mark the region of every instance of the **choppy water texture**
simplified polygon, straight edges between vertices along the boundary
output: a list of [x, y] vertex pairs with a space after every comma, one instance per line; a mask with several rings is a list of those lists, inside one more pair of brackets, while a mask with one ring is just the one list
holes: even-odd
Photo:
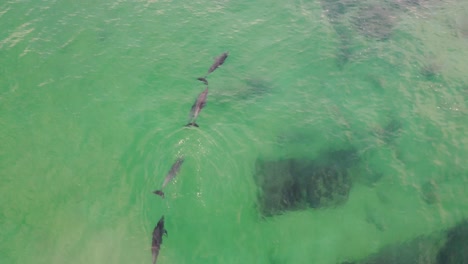
[[[467, 252], [468, 182], [468, 1], [413, 0], [222, 1], [123, 1], [40, 1], [14, 0], [0, 2], [0, 263], [151, 263], [151, 231], [163, 214], [167, 232], [157, 263], [453, 263], [467, 257], [455, 252]], [[195, 79], [207, 73], [214, 57], [229, 50], [227, 61], [209, 76], [208, 102], [196, 121], [201, 128], [185, 128], [192, 103], [206, 86]], [[186, 159], [177, 176], [165, 188], [165, 200], [151, 193], [160, 187], [173, 162], [182, 155]]]

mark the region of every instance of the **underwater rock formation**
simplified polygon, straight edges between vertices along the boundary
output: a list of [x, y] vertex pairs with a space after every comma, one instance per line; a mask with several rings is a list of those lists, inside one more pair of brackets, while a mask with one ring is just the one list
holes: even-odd
[[408, 11], [425, 7], [427, 8], [427, 6], [431, 4], [429, 4], [429, 0], [385, 0], [384, 2], [388, 4], [390, 6], [396, 9], [404, 11]]
[[447, 232], [447, 240], [445, 244], [437, 254], [437, 264], [457, 264], [468, 263], [468, 220], [465, 220]]
[[286, 210], [293, 210], [301, 208], [300, 202], [302, 199], [302, 193], [294, 177], [290, 171], [290, 160], [269, 161], [257, 160], [256, 165], [256, 173], [255, 175], [257, 184], [260, 188], [262, 193], [259, 196], [260, 211], [265, 215], [270, 215], [279, 213]]
[[350, 0], [321, 0], [320, 2], [323, 10], [332, 23], [338, 20], [348, 12], [350, 8], [354, 7], [356, 5], [356, 1]]
[[435, 264], [435, 255], [437, 251], [439, 241], [436, 237], [430, 236], [432, 237], [419, 237], [410, 241], [385, 247], [376, 253], [361, 261], [349, 262], [343, 262], [340, 264], [412, 264]]
[[330, 151], [324, 153], [314, 160], [298, 159], [266, 160], [257, 159], [255, 179], [260, 191], [259, 198], [259, 208], [261, 213], [265, 216], [280, 214], [285, 211], [303, 209], [309, 207], [316, 208], [336, 206], [342, 204], [347, 200], [352, 183], [348, 170], [358, 159], [357, 151], [353, 149], [348, 150]]
[[384, 247], [379, 251], [362, 260], [341, 262], [341, 264], [461, 264], [468, 263], [468, 220], [465, 220], [448, 231], [445, 235], [441, 233], [418, 237], [409, 241]]
[[402, 129], [403, 125], [402, 125], [401, 121], [395, 118], [391, 118], [391, 120], [383, 127], [376, 128], [374, 131], [375, 135], [381, 140], [387, 144], [391, 144], [392, 143], [400, 136]]
[[421, 67], [420, 72], [420, 74], [428, 80], [433, 80], [438, 76], [441, 74], [442, 65], [438, 62], [435, 60], [431, 60], [427, 59], [423, 64]]
[[357, 30], [363, 35], [372, 38], [380, 40], [385, 40], [389, 38], [392, 32], [396, 22], [396, 17], [394, 13], [391, 8], [385, 7], [379, 4], [376, 4], [363, 7], [359, 10], [353, 21], [353, 23]]
[[246, 88], [240, 96], [243, 99], [247, 99], [265, 96], [266, 94], [271, 93], [272, 89], [272, 84], [271, 84], [265, 80], [261, 79], [255, 79], [252, 78], [244, 80], [245, 85], [246, 83]]
[[432, 180], [429, 181], [425, 182], [421, 187], [421, 195], [423, 200], [428, 204], [435, 204], [441, 201], [438, 193], [438, 187], [436, 183]]
[[339, 44], [338, 49], [336, 55], [336, 61], [337, 65], [341, 70], [349, 62], [353, 54], [352, 45], [353, 47], [352, 38], [353, 40], [352, 32], [350, 32], [349, 27], [346, 22], [346, 15], [352, 8], [356, 6], [356, 2], [352, 0], [321, 0], [320, 2], [323, 10], [329, 21], [335, 30], [339, 38]]
[[353, 37], [351, 33], [348, 28], [344, 25], [340, 23], [335, 23], [334, 28], [339, 38], [339, 43], [338, 50], [336, 54], [336, 60], [337, 66], [341, 69], [343, 69], [346, 64], [352, 59], [353, 55]]

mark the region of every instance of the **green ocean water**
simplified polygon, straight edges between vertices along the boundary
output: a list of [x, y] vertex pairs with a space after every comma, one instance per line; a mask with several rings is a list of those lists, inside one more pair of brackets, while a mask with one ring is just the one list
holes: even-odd
[[[151, 263], [151, 234], [156, 223], [164, 214], [167, 233], [157, 263], [336, 263], [361, 260], [385, 247], [447, 230], [468, 217], [468, 2], [463, 0], [367, 1], [326, 0], [320, 1], [157, 1], [46, 1], [0, 1], [0, 263]], [[336, 207], [292, 210], [273, 216], [262, 217], [258, 206], [259, 187], [255, 182], [256, 163], [258, 159], [317, 158], [324, 150], [356, 148], [360, 160], [348, 170], [353, 182], [347, 201]], [[206, 73], [214, 57], [229, 50], [227, 61], [208, 77], [210, 89], [207, 102], [197, 121], [201, 128], [185, 128], [191, 105], [205, 86], [195, 79]], [[186, 157], [180, 173], [165, 189], [166, 199], [150, 193], [160, 187], [173, 162], [181, 155]]]

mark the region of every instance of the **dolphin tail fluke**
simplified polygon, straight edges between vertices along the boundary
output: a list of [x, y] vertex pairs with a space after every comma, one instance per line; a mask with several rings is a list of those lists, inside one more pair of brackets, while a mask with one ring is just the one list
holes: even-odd
[[187, 124], [186, 127], [192, 127], [190, 126], [199, 127], [199, 125], [198, 124], [194, 122], [191, 122]]
[[155, 193], [157, 195], [161, 196], [163, 199], [165, 197], [164, 192], [161, 190], [157, 190], [152, 193]]
[[155, 264], [156, 264], [159, 252], [159, 249], [158, 248], [154, 249], [151, 249], [155, 251], [152, 253], [152, 263]]
[[206, 85], [208, 85], [208, 80], [207, 82], [206, 76], [204, 77], [197, 78], [197, 80], [201, 81]]

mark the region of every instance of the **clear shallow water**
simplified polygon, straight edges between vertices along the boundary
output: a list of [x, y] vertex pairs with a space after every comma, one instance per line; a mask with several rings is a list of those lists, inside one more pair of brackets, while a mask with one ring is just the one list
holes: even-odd
[[[287, 3], [212, 1], [105, 1], [76, 3], [69, 1], [11, 1], [0, 3], [0, 164], [1, 168], [0, 203], [0, 263], [150, 263], [151, 231], [161, 215], [165, 215], [169, 235], [165, 240], [157, 263], [336, 263], [363, 259], [387, 246], [442, 232], [467, 217], [468, 153], [467, 149], [468, 43], [468, 7], [464, 1], [378, 2], [291, 2]], [[259, 212], [254, 174], [257, 159], [316, 158], [326, 149], [356, 148], [360, 159], [348, 171], [353, 183], [347, 201], [337, 207], [288, 211], [272, 217], [262, 217]], [[205, 73], [214, 57], [227, 50], [231, 53], [225, 64], [211, 75], [208, 102], [199, 119], [200, 129], [184, 129], [192, 102], [204, 87], [196, 78]], [[164, 201], [150, 193], [163, 183], [165, 175], [178, 155], [186, 155], [186, 161], [175, 181], [168, 185]]]

